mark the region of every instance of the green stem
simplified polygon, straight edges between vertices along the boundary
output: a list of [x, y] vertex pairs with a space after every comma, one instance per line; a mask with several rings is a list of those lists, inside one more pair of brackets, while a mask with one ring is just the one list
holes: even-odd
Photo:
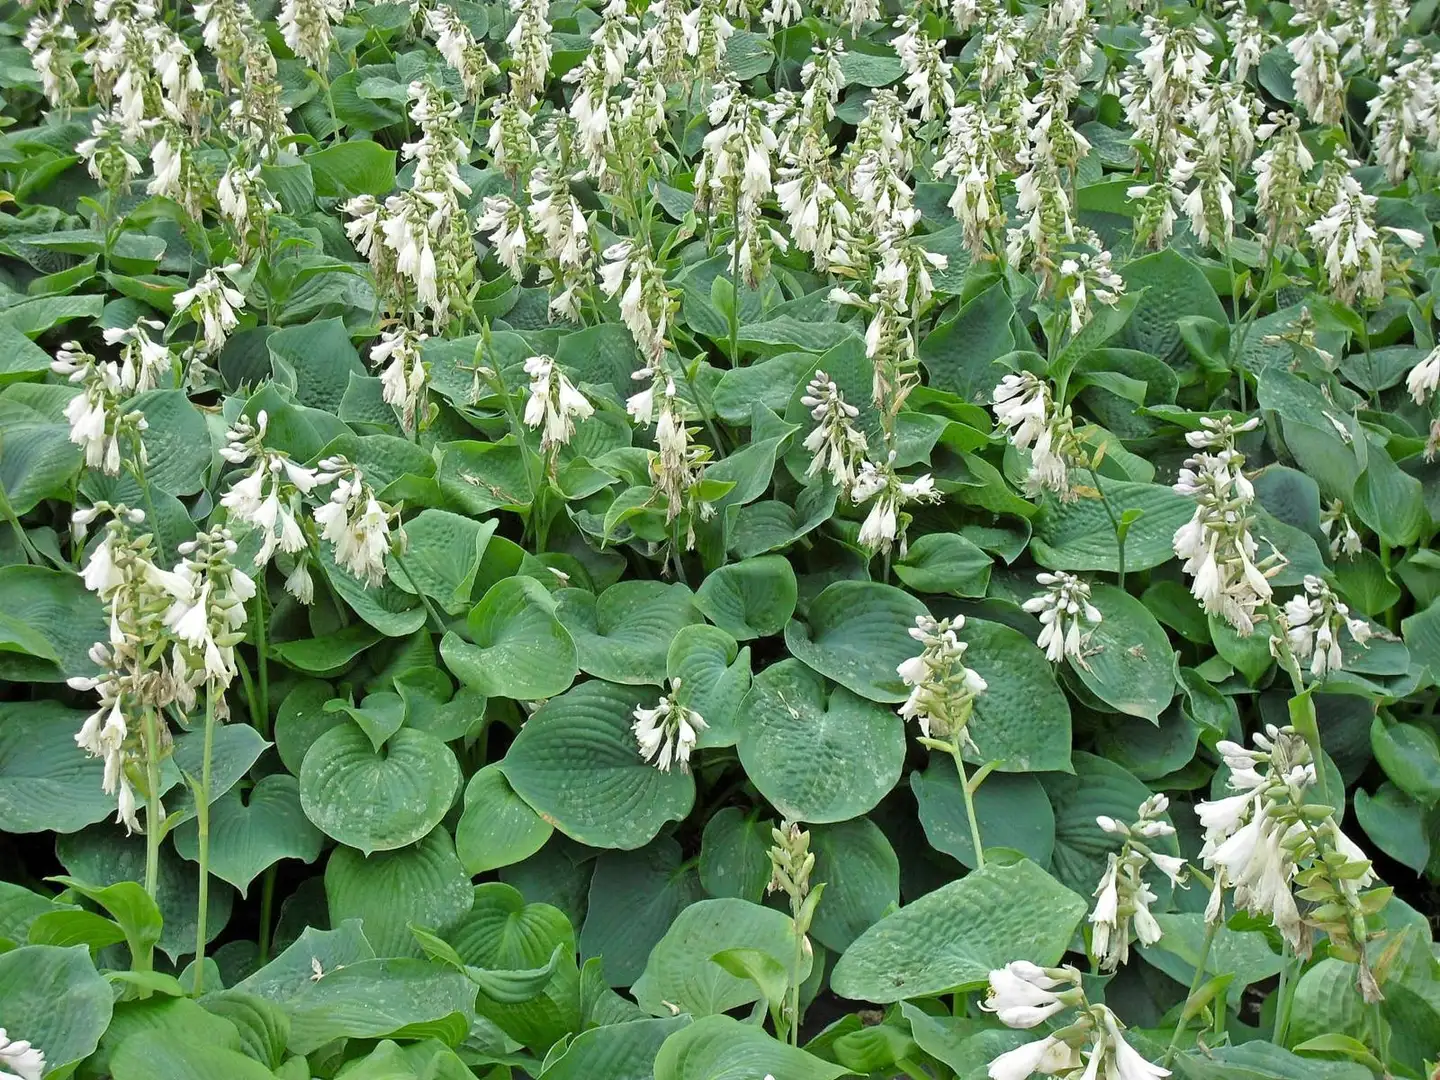
[[[1329, 803], [1327, 775], [1323, 750], [1317, 724], [1312, 723], [1304, 735], [1313, 756], [1316, 774], [1316, 788], [1322, 803]], [[1280, 661], [1290, 677], [1295, 697], [1300, 697], [1305, 691], [1303, 675], [1285, 634], [1281, 632], [1272, 635], [1272, 641], [1276, 642]], [[1280, 627], [1284, 625], [1277, 608], [1273, 603], [1267, 604], [1267, 615], [1272, 627]]]
[[795, 911], [792, 915], [792, 924], [794, 931], [795, 945], [787, 995], [786, 1015], [789, 1021], [789, 1045], [799, 1047], [799, 997], [801, 985], [800, 971], [803, 962], [804, 934], [794, 916], [799, 914]]
[[260, 905], [258, 942], [258, 960], [260, 967], [269, 962], [272, 942], [273, 905], [276, 876], [276, 867], [273, 863], [263, 873]]
[[433, 622], [438, 632], [443, 635], [447, 629], [446, 623], [436, 610], [430, 600], [416, 583], [413, 576], [398, 552], [391, 552], [399, 569], [421, 600], [429, 617]]
[[195, 965], [193, 992], [197, 998], [203, 990], [209, 887], [209, 835], [210, 815], [209, 811], [215, 719], [214, 685], [207, 681], [201, 785], [197, 799], [197, 817], [199, 873]]
[[1280, 982], [1277, 990], [1276, 1007], [1271, 1041], [1278, 1046], [1284, 1047], [1284, 1040], [1288, 1030], [1293, 992], [1291, 970], [1294, 959], [1287, 944], [1284, 951], [1284, 960], [1280, 975]]
[[1185, 1002], [1161, 1064], [1163, 1068], [1168, 1068], [1177, 1052], [1179, 1042], [1188, 1024], [1188, 1010], [1191, 1002], [1204, 980], [1207, 961], [1220, 924], [1220, 919], [1208, 923], [1198, 960], [1196, 971], [1189, 988]]
[[1126, 567], [1125, 552], [1125, 536], [1121, 529], [1121, 525], [1101, 485], [1100, 479], [1093, 465], [1087, 463], [1087, 469], [1094, 483], [1106, 515], [1110, 522], [1117, 542], [1117, 567], [1118, 587], [1123, 589], [1125, 584]]
[[968, 820], [971, 839], [975, 854], [975, 870], [982, 870], [985, 865], [983, 848], [971, 790], [963, 757], [958, 744], [950, 744], [950, 752], [956, 765]]
[[15, 512], [2, 484], [0, 484], [0, 515], [8, 522], [16, 536], [17, 540], [30, 562], [36, 565], [44, 565], [44, 560], [29, 538], [23, 526]]
[[150, 708], [145, 710], [143, 721], [146, 773], [146, 821], [145, 825], [146, 845], [145, 891], [153, 898], [158, 898], [159, 850], [163, 832], [162, 809], [159, 795], [160, 781], [160, 771], [158, 753], [158, 725], [155, 710]]
[[252, 718], [263, 736], [268, 736], [270, 724], [270, 709], [267, 646], [267, 621], [265, 615], [265, 598], [262, 591], [257, 590], [255, 598], [254, 625], [254, 641], [257, 659], [258, 704], [259, 716]]

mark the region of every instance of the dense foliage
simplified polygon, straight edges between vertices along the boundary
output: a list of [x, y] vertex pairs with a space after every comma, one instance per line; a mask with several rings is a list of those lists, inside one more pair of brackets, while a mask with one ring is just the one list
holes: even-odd
[[827, 1080], [841, 1075], [1139, 1080], [1424, 1080], [1440, 1059], [1440, 964], [1432, 935], [1440, 867], [1439, 349], [1435, 342], [1440, 95], [1434, 0], [938, 1], [657, 0], [370, 3], [366, 0], [36, 0], [4, 11], [0, 341], [0, 1077], [147, 1080], [530, 1077], [552, 1080]]

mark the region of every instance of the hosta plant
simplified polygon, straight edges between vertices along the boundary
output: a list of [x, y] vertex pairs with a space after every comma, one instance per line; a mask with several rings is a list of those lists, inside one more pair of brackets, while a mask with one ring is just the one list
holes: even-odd
[[835, 1077], [1114, 1080], [1426, 1080], [1440, 1057], [1440, 965], [1432, 935], [1440, 876], [1440, 354], [1435, 335], [1440, 158], [1440, 48], [1434, 0], [1096, 0], [649, 0], [255, 0], [32, 0], [0, 17], [0, 1077], [138, 1080], [830, 1080]]

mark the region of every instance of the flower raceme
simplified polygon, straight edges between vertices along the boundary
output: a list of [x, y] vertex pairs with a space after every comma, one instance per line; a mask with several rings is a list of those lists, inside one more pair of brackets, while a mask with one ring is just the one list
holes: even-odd
[[[1287, 601], [1283, 609], [1284, 631], [1286, 641], [1296, 660], [1302, 663], [1308, 660], [1311, 675], [1320, 680], [1340, 668], [1344, 660], [1340, 643], [1341, 630], [1345, 628], [1356, 645], [1365, 646], [1373, 634], [1365, 619], [1351, 617], [1349, 607], [1342, 602], [1324, 580], [1314, 575], [1307, 575], [1303, 582], [1303, 591]], [[1278, 642], [1272, 642], [1272, 653], [1278, 651]]]
[[1048, 490], [1066, 501], [1076, 497], [1069, 479], [1069, 468], [1078, 459], [1079, 445], [1074, 432], [1070, 407], [1057, 407], [1049, 383], [1027, 371], [1004, 376], [993, 392], [992, 405], [998, 423], [1006, 428], [1010, 441], [1019, 450], [1030, 450], [1030, 467], [1027, 485], [1033, 495]]
[[1104, 833], [1124, 838], [1120, 851], [1109, 853], [1106, 869], [1094, 893], [1096, 903], [1089, 918], [1092, 928], [1092, 951], [1102, 971], [1113, 972], [1128, 961], [1131, 929], [1142, 945], [1153, 945], [1161, 939], [1161, 929], [1150, 910], [1158, 897], [1141, 875], [1151, 864], [1176, 884], [1185, 871], [1184, 859], [1155, 850], [1151, 841], [1176, 835], [1174, 827], [1162, 817], [1168, 808], [1168, 798], [1160, 793], [1146, 799], [1139, 808], [1136, 821], [1130, 825], [1104, 815], [1097, 818], [1097, 824]]
[[1026, 961], [1015, 961], [990, 972], [988, 997], [981, 1008], [993, 1013], [1006, 1027], [1028, 1030], [1067, 1011], [1075, 1010], [1074, 1020], [1053, 1033], [1002, 1054], [991, 1061], [986, 1071], [991, 1080], [1022, 1080], [1037, 1073], [1074, 1080], [1155, 1080], [1170, 1075], [1167, 1069], [1151, 1064], [1125, 1040], [1121, 1023], [1107, 1006], [1090, 1004], [1081, 985], [1081, 975], [1074, 967], [1044, 968]]
[[550, 356], [531, 356], [525, 361], [524, 370], [531, 380], [524, 416], [526, 425], [541, 430], [541, 451], [548, 454], [569, 442], [574, 433], [576, 419], [586, 419], [593, 415], [594, 408], [584, 394], [577, 390]]
[[335, 563], [368, 586], [379, 586], [387, 576], [387, 557], [392, 545], [392, 521], [398, 517], [398, 512], [380, 502], [360, 469], [340, 455], [321, 460], [315, 482], [319, 485], [335, 484], [329, 500], [314, 510], [313, 515], [322, 539], [333, 544]]
[[917, 721], [924, 738], [947, 739], [959, 746], [974, 748], [967, 731], [976, 698], [988, 688], [985, 680], [963, 662], [967, 644], [959, 639], [958, 633], [964, 626], [964, 616], [941, 620], [925, 615], [916, 617], [916, 625], [908, 630], [910, 637], [921, 645], [921, 652], [897, 666], [897, 673], [911, 692], [898, 711], [903, 719]]
[[[1358, 982], [1364, 995], [1372, 999], [1379, 994], [1365, 959], [1366, 916], [1378, 911], [1388, 893], [1362, 894], [1376, 879], [1362, 850], [1341, 831], [1330, 804], [1310, 801], [1309, 794], [1317, 782], [1317, 767], [1310, 746], [1293, 728], [1269, 726], [1253, 735], [1254, 750], [1224, 739], [1216, 746], [1230, 772], [1228, 787], [1235, 794], [1198, 803], [1195, 809], [1205, 837], [1199, 860], [1214, 873], [1214, 886], [1205, 917], [1212, 922], [1223, 917], [1223, 892], [1233, 889], [1236, 906], [1252, 914], [1269, 918], [1299, 956], [1309, 956], [1312, 929], [1325, 930], [1331, 953], [1359, 964]], [[1303, 912], [1296, 899], [1309, 902]]]
[[1174, 490], [1195, 500], [1196, 508], [1191, 519], [1174, 533], [1173, 550], [1184, 562], [1182, 570], [1193, 577], [1191, 591], [1207, 613], [1221, 616], [1243, 637], [1253, 632], [1258, 607], [1269, 602], [1273, 593], [1269, 580], [1284, 563], [1279, 553], [1258, 561], [1259, 546], [1252, 533], [1254, 490], [1243, 470], [1245, 458], [1235, 447], [1235, 437], [1258, 427], [1258, 417], [1235, 424], [1227, 417], [1217, 420], [1205, 417], [1201, 429], [1187, 434], [1187, 443], [1201, 452], [1185, 461]]
[[641, 757], [660, 771], [668, 772], [673, 765], [678, 765], [682, 772], [689, 772], [689, 760], [699, 735], [708, 726], [701, 715], [678, 701], [678, 695], [681, 689], [681, 680], [673, 679], [670, 683], [670, 694], [661, 696], [654, 708], [637, 706], [633, 713], [632, 731], [637, 741]]
[[1102, 620], [1101, 612], [1090, 602], [1090, 585], [1082, 579], [1066, 572], [1041, 572], [1035, 580], [1047, 587], [1045, 592], [1024, 602], [1023, 609], [1037, 616], [1042, 626], [1037, 643], [1052, 663], [1058, 663], [1068, 657], [1081, 666], [1085, 667], [1084, 650], [1091, 632]]
[[850, 494], [868, 449], [866, 437], [853, 423], [859, 416], [859, 409], [846, 402], [838, 387], [825, 371], [817, 369], [808, 384], [800, 403], [809, 410], [816, 425], [804, 441], [804, 447], [812, 456], [806, 475], [810, 477], [825, 474], [840, 489], [842, 496]]

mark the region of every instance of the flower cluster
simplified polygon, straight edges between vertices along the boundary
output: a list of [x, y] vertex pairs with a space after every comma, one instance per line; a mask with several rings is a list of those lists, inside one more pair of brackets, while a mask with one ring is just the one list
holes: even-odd
[[10, 1038], [4, 1028], [0, 1028], [0, 1076], [12, 1074], [20, 1080], [40, 1080], [46, 1071], [46, 1060], [43, 1052], [26, 1040]]
[[1153, 841], [1174, 836], [1175, 828], [1163, 818], [1168, 808], [1168, 799], [1162, 794], [1154, 794], [1140, 805], [1135, 823], [1127, 824], [1106, 816], [1097, 817], [1097, 824], [1107, 834], [1123, 838], [1121, 849], [1108, 855], [1106, 869], [1094, 893], [1096, 904], [1089, 918], [1092, 928], [1092, 951], [1102, 971], [1112, 972], [1128, 962], [1131, 930], [1142, 945], [1152, 945], [1161, 939], [1161, 929], [1150, 909], [1158, 897], [1141, 876], [1148, 865], [1153, 865], [1168, 877], [1172, 883], [1178, 883], [1186, 869], [1184, 859], [1155, 850]]
[[955, 745], [973, 748], [968, 726], [976, 700], [987, 688], [986, 681], [963, 661], [968, 644], [958, 638], [958, 632], [964, 627], [964, 616], [938, 620], [926, 615], [916, 617], [916, 625], [908, 631], [911, 638], [920, 643], [922, 652], [898, 665], [897, 673], [910, 692], [899, 712], [904, 719], [917, 721], [923, 738], [949, 740]]
[[361, 469], [339, 455], [321, 460], [315, 479], [317, 485], [335, 485], [328, 500], [314, 510], [313, 516], [322, 540], [332, 543], [335, 564], [370, 587], [381, 585], [387, 575], [387, 557], [394, 542], [391, 535], [399, 512], [380, 502]]
[[1090, 1004], [1083, 990], [1079, 971], [1072, 967], [1044, 968], [1027, 961], [1015, 961], [989, 973], [989, 993], [982, 1008], [995, 1014], [1006, 1027], [1028, 1030], [1067, 1010], [1076, 1010], [1075, 1018], [1058, 1031], [999, 1055], [988, 1067], [989, 1080], [1021, 1080], [1037, 1073], [1069, 1080], [1153, 1080], [1170, 1075], [1168, 1070], [1150, 1063], [1124, 1039], [1123, 1026], [1108, 1006]]
[[[1196, 814], [1206, 834], [1200, 862], [1214, 873], [1214, 886], [1205, 917], [1213, 922], [1223, 916], [1223, 892], [1233, 889], [1236, 906], [1252, 914], [1269, 918], [1299, 956], [1309, 955], [1312, 929], [1323, 929], [1330, 938], [1330, 952], [1359, 964], [1359, 983], [1367, 998], [1378, 994], [1363, 954], [1367, 915], [1375, 912], [1388, 895], [1383, 889], [1372, 895], [1361, 892], [1376, 880], [1367, 857], [1341, 830], [1329, 803], [1311, 801], [1310, 795], [1317, 782], [1317, 765], [1310, 745], [1291, 728], [1268, 725], [1263, 733], [1253, 734], [1254, 750], [1225, 740], [1216, 745], [1229, 771], [1228, 786], [1236, 794], [1196, 804]], [[1296, 897], [1309, 907], [1303, 914]]]
[[893, 459], [881, 467], [868, 459], [863, 462], [851, 485], [851, 497], [856, 506], [871, 500], [871, 506], [857, 536], [860, 546], [870, 553], [889, 552], [898, 538], [902, 557], [906, 550], [906, 530], [911, 516], [902, 509], [911, 503], [937, 503], [942, 496], [935, 488], [933, 479], [928, 473], [910, 481], [902, 480], [894, 468]]
[[844, 496], [849, 495], [868, 450], [867, 438], [853, 423], [859, 416], [859, 409], [845, 401], [843, 395], [832, 379], [823, 370], [817, 369], [800, 401], [810, 412], [816, 425], [804, 441], [804, 447], [812, 456], [806, 475], [810, 477], [826, 474]]
[[[1344, 659], [1340, 643], [1342, 628], [1348, 631], [1355, 644], [1365, 646], [1372, 635], [1371, 626], [1362, 618], [1351, 617], [1349, 608], [1337, 596], [1325, 581], [1315, 575], [1306, 575], [1303, 582], [1303, 591], [1286, 602], [1283, 612], [1285, 642], [1299, 663], [1308, 661], [1311, 675], [1320, 680], [1341, 667]], [[1277, 651], [1279, 643], [1272, 640], [1272, 652]]]
[[1101, 612], [1090, 602], [1090, 585], [1082, 579], [1066, 572], [1042, 572], [1036, 576], [1038, 583], [1046, 587], [1046, 591], [1024, 602], [1023, 609], [1037, 616], [1042, 626], [1037, 642], [1052, 663], [1059, 663], [1067, 657], [1081, 666], [1085, 666], [1085, 647], [1093, 630], [1102, 620]]
[[531, 381], [524, 416], [526, 425], [541, 430], [541, 450], [549, 456], [561, 446], [568, 444], [574, 433], [576, 419], [586, 419], [593, 415], [594, 408], [584, 394], [577, 390], [550, 356], [533, 356], [525, 361], [524, 370]]
[[258, 530], [262, 542], [253, 560], [254, 567], [265, 567], [278, 551], [293, 558], [294, 568], [286, 581], [286, 589], [304, 604], [313, 600], [313, 586], [307, 568], [307, 559], [300, 554], [308, 550], [308, 541], [301, 523], [303, 497], [310, 494], [318, 483], [316, 471], [295, 462], [287, 454], [265, 448], [264, 441], [268, 427], [268, 415], [261, 409], [252, 421], [240, 416], [226, 433], [227, 443], [220, 453], [230, 464], [243, 465], [253, 461], [253, 467], [222, 496], [220, 501], [232, 520]]
[[708, 726], [701, 715], [678, 700], [682, 680], [671, 679], [669, 695], [661, 695], [655, 707], [649, 708], [638, 706], [634, 709], [632, 730], [638, 744], [641, 757], [661, 771], [668, 772], [674, 764], [684, 772], [689, 772], [689, 760], [700, 733]]
[[992, 404], [998, 423], [1007, 429], [1009, 440], [1017, 449], [1030, 451], [1030, 466], [1027, 484], [1032, 496], [1048, 490], [1066, 501], [1076, 496], [1069, 477], [1070, 468], [1079, 462], [1080, 450], [1069, 406], [1060, 407], [1054, 400], [1050, 384], [1032, 373], [1026, 371], [1005, 376], [993, 391]]
[[1244, 457], [1235, 447], [1236, 437], [1259, 426], [1258, 417], [1234, 425], [1228, 416], [1218, 420], [1205, 417], [1201, 429], [1187, 434], [1188, 445], [1202, 452], [1187, 460], [1174, 489], [1196, 501], [1192, 518], [1174, 533], [1173, 546], [1176, 556], [1184, 560], [1183, 571], [1193, 577], [1191, 591], [1207, 613], [1222, 616], [1242, 637], [1253, 632], [1258, 608], [1268, 603], [1274, 593], [1269, 580], [1284, 563], [1278, 552], [1257, 561], [1259, 546], [1253, 535], [1254, 488], [1243, 473]]

